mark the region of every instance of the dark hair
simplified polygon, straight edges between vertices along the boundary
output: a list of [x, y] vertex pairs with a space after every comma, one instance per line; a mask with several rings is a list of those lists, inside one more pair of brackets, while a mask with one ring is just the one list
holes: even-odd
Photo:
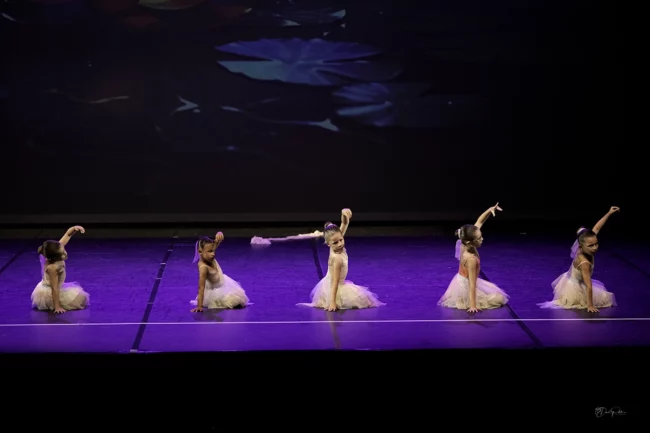
[[197, 250], [200, 249], [204, 248], [204, 246], [212, 244], [215, 244], [215, 240], [206, 236], [203, 236], [198, 239], [198, 245]]
[[476, 225], [470, 224], [465, 224], [455, 232], [456, 236], [460, 239], [463, 244], [471, 248], [475, 248], [470, 244], [478, 238], [478, 233], [479, 229]]
[[577, 232], [577, 239], [580, 245], [584, 244], [586, 238], [592, 237], [596, 237], [597, 235], [593, 230], [583, 227], [581, 227]]
[[325, 239], [326, 243], [330, 237], [337, 233], [341, 233], [341, 231], [339, 227], [331, 222], [327, 221], [324, 225], [324, 230], [323, 235]]
[[48, 261], [52, 262], [56, 262], [62, 260], [63, 254], [61, 251], [61, 245], [59, 241], [51, 240], [47, 240], [40, 246], [37, 251], [39, 255], [44, 256]]

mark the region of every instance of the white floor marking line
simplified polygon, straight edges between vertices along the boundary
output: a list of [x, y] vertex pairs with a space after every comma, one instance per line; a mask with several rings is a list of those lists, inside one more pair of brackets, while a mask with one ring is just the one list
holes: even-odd
[[520, 319], [429, 319], [381, 320], [352, 320], [346, 321], [342, 320], [302, 321], [255, 321], [211, 322], [207, 321], [197, 322], [127, 322], [105, 323], [37, 323], [0, 324], [0, 328], [17, 327], [38, 327], [61, 326], [138, 326], [142, 325], [153, 326], [213, 326], [236, 325], [295, 325], [318, 324], [329, 324], [333, 323], [342, 324], [404, 324], [427, 323], [461, 323], [502, 322], [599, 322], [610, 321], [615, 322], [650, 321], [650, 318], [571, 318], [549, 319], [540, 318]]

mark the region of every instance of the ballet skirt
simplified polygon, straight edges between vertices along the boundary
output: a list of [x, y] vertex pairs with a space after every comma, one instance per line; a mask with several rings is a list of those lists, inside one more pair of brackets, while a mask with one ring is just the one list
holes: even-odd
[[66, 271], [65, 262], [61, 261], [54, 263], [44, 267], [45, 261], [41, 259], [42, 267], [42, 279], [32, 292], [31, 297], [32, 307], [41, 310], [54, 310], [54, 304], [52, 296], [52, 288], [49, 276], [46, 271], [48, 266], [56, 266], [59, 280], [58, 282], [59, 288], [59, 301], [60, 307], [66, 310], [74, 310], [83, 309], [89, 306], [89, 300], [90, 296], [78, 282], [66, 282]]
[[[358, 285], [351, 281], [347, 280], [349, 259], [348, 258], [347, 252], [343, 251], [340, 255], [343, 261], [340, 273], [336, 298], [336, 303], [337, 309], [360, 309], [377, 307], [387, 305], [380, 301], [377, 296], [366, 287]], [[330, 303], [332, 291], [332, 268], [333, 264], [330, 264], [326, 275], [316, 285], [312, 290], [310, 296], [311, 302], [307, 303], [299, 303], [298, 306], [305, 306], [319, 308], [328, 308]], [[330, 262], [335, 253], [330, 252]]]
[[[462, 245], [461, 240], [457, 241], [455, 257], [459, 260], [459, 268], [457, 273], [452, 279], [446, 290], [438, 302], [438, 305], [449, 308], [469, 310], [470, 306], [470, 288], [467, 267], [466, 269], [467, 260], [461, 263], [462, 253]], [[495, 284], [477, 276], [476, 287], [476, 307], [479, 309], [491, 309], [498, 308], [506, 304], [509, 299], [509, 295]], [[476, 257], [478, 264], [477, 274], [480, 271], [480, 259]]]
[[[208, 267], [208, 275], [206, 279], [203, 298], [203, 307], [209, 309], [227, 309], [244, 307], [250, 304], [250, 301], [244, 290], [240, 284], [222, 272], [223, 271], [216, 260], [214, 262], [216, 266], [213, 268], [201, 263], [200, 267]], [[198, 297], [190, 302], [193, 305], [198, 305]]]
[[[583, 280], [582, 271], [579, 269], [582, 264], [589, 263], [590, 269], [590, 275], [593, 275], [594, 268], [594, 264], [587, 261], [582, 261], [575, 267], [572, 262], [569, 270], [556, 278], [551, 284], [554, 295], [552, 300], [538, 304], [541, 308], [564, 309], [587, 309], [587, 287]], [[593, 306], [596, 308], [605, 308], [617, 305], [615, 295], [607, 290], [604, 284], [600, 281], [591, 278]], [[572, 248], [571, 258], [574, 259], [577, 253], [577, 240]]]

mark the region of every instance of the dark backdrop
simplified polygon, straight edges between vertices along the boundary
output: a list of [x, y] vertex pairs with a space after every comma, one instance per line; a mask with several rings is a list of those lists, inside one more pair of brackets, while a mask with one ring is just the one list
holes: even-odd
[[627, 174], [618, 162], [623, 152], [621, 36], [615, 4], [596, 1], [450, 1], [168, 0], [28, 0], [3, 2], [0, 98], [2, 106], [2, 222], [120, 221], [305, 220], [328, 218], [345, 206], [372, 220], [430, 220], [472, 217], [498, 199], [510, 218], [600, 216], [612, 203], [624, 207]]

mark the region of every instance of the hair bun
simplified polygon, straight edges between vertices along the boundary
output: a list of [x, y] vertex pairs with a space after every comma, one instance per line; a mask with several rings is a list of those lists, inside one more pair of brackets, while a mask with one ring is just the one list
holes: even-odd
[[578, 236], [582, 233], [588, 230], [586, 227], [580, 227], [576, 233]]
[[460, 240], [461, 236], [461, 230], [460, 228], [455, 231], [455, 234]]
[[334, 224], [330, 221], [329, 221], [324, 224], [324, 227], [325, 229], [329, 226]]
[[38, 247], [37, 253], [41, 255], [42, 255], [43, 251], [43, 247], [42, 245]]

